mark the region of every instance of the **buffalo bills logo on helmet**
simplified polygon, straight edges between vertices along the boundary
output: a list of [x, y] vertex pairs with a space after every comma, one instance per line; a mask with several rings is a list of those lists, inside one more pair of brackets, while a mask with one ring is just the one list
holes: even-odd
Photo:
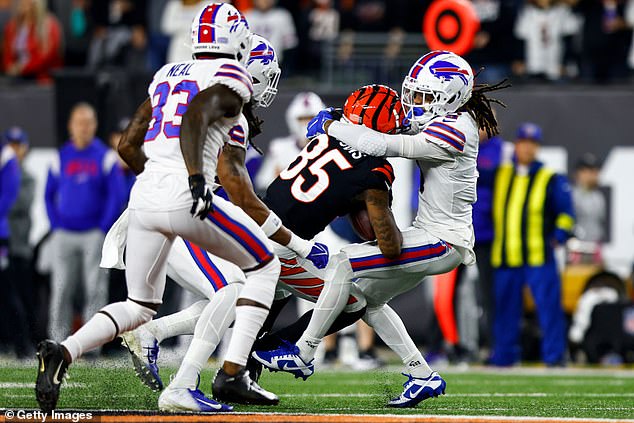
[[256, 60], [261, 61], [263, 65], [269, 65], [275, 58], [275, 53], [273, 49], [267, 44], [261, 41], [258, 45], [251, 50], [249, 59], [247, 64], [250, 64]]
[[238, 13], [237, 15], [232, 15], [227, 18], [227, 22], [231, 23], [230, 32], [235, 32], [238, 28], [239, 26], [243, 24], [245, 25], [248, 30], [250, 28], [246, 19], [242, 14]]
[[448, 61], [440, 60], [430, 66], [430, 71], [434, 76], [438, 78], [442, 78], [450, 80], [457, 76], [465, 83], [463, 84], [468, 84], [467, 76], [469, 75], [469, 71], [465, 69], [460, 68], [454, 64]]

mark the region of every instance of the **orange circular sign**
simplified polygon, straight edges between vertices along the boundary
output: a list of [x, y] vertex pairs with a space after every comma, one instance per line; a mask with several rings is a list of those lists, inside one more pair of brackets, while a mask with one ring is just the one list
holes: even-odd
[[473, 46], [474, 38], [479, 29], [480, 25], [479, 19], [471, 2], [467, 0], [436, 0], [431, 4], [426, 13], [423, 20], [423, 34], [430, 49], [435, 50], [448, 50], [460, 55], [463, 55], [469, 52]]

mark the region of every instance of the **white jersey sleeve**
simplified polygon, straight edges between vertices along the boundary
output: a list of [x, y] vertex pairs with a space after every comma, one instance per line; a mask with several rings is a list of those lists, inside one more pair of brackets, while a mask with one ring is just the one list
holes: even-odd
[[421, 133], [412, 135], [408, 134], [401, 134], [393, 135], [381, 133], [366, 127], [343, 122], [334, 121], [330, 126], [328, 130], [328, 134], [347, 144], [353, 148], [366, 154], [379, 157], [399, 157], [440, 162], [453, 160], [453, 155], [447, 150], [438, 146], [434, 143], [429, 142], [426, 138], [425, 134]]
[[424, 127], [422, 133], [427, 141], [436, 145], [446, 150], [453, 156], [459, 155], [463, 153], [465, 148], [465, 144], [468, 137], [479, 137], [478, 130], [474, 123], [473, 119], [468, 118], [462, 113], [457, 113], [435, 118]]
[[227, 134], [228, 137], [226, 141], [226, 144], [241, 148], [246, 150], [248, 145], [248, 124], [245, 117], [242, 113], [239, 118], [235, 123], [229, 130]]

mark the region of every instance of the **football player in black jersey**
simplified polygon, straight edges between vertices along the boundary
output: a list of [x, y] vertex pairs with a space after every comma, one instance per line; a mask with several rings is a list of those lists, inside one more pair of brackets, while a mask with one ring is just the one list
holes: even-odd
[[[401, 251], [401, 235], [391, 211], [391, 187], [394, 180], [394, 173], [391, 165], [386, 159], [369, 156], [350, 148], [335, 138], [324, 135], [312, 139], [298, 156], [268, 187], [264, 201], [280, 218], [284, 225], [303, 237], [310, 239], [322, 231], [335, 218], [366, 208], [377, 243], [385, 257], [397, 257]], [[343, 119], [387, 133], [395, 133], [401, 130], [402, 107], [397, 93], [388, 87], [380, 85], [363, 86], [347, 98], [343, 110], [334, 111]], [[316, 301], [323, 288], [323, 274], [304, 260], [285, 256], [283, 251], [275, 251], [283, 264], [278, 286], [312, 302]], [[301, 335], [312, 315], [311, 309], [290, 326], [257, 340], [254, 349], [269, 350], [283, 344], [294, 343]], [[359, 291], [353, 289], [346, 308], [327, 331], [329, 335], [353, 323], [362, 317], [365, 312], [365, 301]], [[271, 326], [289, 297], [274, 303], [268, 318], [263, 327], [263, 332]], [[247, 366], [256, 381], [261, 370], [260, 365], [251, 360]], [[296, 372], [296, 377], [308, 377], [301, 372]]]

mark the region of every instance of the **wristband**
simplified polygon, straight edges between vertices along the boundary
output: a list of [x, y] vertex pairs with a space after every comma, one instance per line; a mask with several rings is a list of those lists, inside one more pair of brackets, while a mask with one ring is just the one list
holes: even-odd
[[281, 228], [282, 224], [281, 219], [272, 211], [271, 211], [264, 223], [261, 226], [261, 228], [267, 237], [271, 237], [274, 234]]
[[292, 250], [300, 256], [300, 257], [305, 258], [309, 255], [313, 245], [310, 241], [307, 241], [291, 232], [291, 238], [289, 242], [286, 247]]

